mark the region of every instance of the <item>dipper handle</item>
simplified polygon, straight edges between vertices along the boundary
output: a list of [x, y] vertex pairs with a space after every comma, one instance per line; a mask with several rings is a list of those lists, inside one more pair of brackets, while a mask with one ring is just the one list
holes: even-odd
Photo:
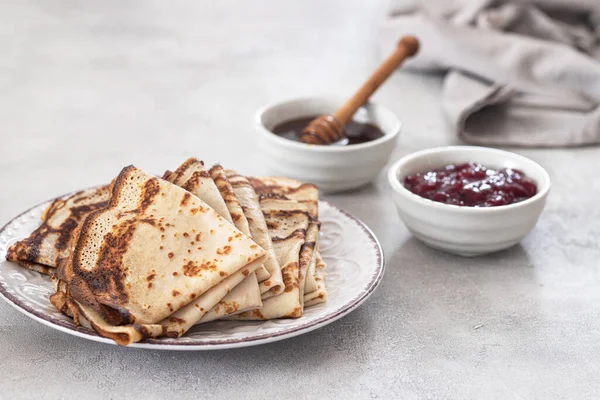
[[405, 36], [400, 39], [395, 50], [362, 85], [355, 94], [342, 105], [333, 115], [321, 116], [312, 121], [303, 131], [301, 137], [302, 142], [313, 144], [329, 144], [343, 138], [343, 128], [355, 113], [381, 85], [391, 74], [396, 69], [408, 58], [416, 54], [419, 49], [419, 41], [413, 36]]

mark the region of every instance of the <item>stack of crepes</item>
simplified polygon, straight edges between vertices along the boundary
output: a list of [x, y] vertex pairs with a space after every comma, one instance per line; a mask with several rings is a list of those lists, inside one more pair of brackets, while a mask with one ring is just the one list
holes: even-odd
[[41, 226], [27, 238], [12, 245], [6, 258], [27, 268], [50, 276], [56, 291], [49, 299], [60, 312], [73, 318], [76, 324], [93, 328], [97, 333], [124, 345], [152, 337], [180, 337], [194, 325], [219, 319], [256, 320], [301, 317], [305, 308], [326, 301], [325, 265], [319, 253], [318, 189], [314, 186], [283, 177], [247, 178], [217, 165], [207, 169], [201, 161], [190, 158], [173, 172], [167, 171], [161, 179], [131, 166], [124, 168], [109, 186], [78, 192], [66, 198], [55, 200], [43, 213]]

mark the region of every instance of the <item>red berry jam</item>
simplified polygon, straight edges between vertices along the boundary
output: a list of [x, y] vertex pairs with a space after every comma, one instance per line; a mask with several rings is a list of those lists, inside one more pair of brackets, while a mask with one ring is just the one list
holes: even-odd
[[534, 182], [523, 173], [515, 169], [506, 168], [498, 170], [484, 167], [480, 164], [470, 162], [456, 165], [451, 164], [431, 171], [407, 176], [404, 180], [404, 186], [412, 192], [424, 198], [443, 203], [461, 206], [484, 207], [502, 206], [519, 202], [532, 197], [536, 194], [537, 188]]

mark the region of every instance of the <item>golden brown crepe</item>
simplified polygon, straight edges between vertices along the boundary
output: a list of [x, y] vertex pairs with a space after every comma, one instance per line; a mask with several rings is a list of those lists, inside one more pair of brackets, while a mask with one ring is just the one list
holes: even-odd
[[[317, 221], [311, 219], [305, 234], [305, 240], [300, 250], [299, 261], [299, 283], [301, 303], [304, 305], [304, 301], [305, 287], [310, 264], [315, 258], [315, 248], [317, 244], [319, 233], [319, 225]], [[316, 279], [316, 278], [313, 272], [312, 278]]]
[[256, 320], [300, 317], [304, 309], [326, 301], [325, 264], [319, 252], [318, 190], [316, 186], [281, 177], [247, 178], [217, 165], [208, 171], [200, 160], [190, 158], [174, 171], [165, 173], [163, 181], [132, 166], [125, 168], [109, 186], [80, 192], [66, 198], [54, 201], [44, 212], [41, 226], [27, 238], [10, 247], [7, 258], [33, 270], [51, 275], [56, 291], [50, 299], [57, 309], [73, 318], [76, 324], [93, 328], [101, 335], [124, 345], [150, 337], [182, 335], [195, 324], [219, 319]]
[[[246, 279], [265, 261], [263, 256], [225, 279], [201, 295], [189, 304], [169, 316], [159, 323], [164, 327], [167, 336], [174, 337], [178, 337], [182, 335], [194, 325], [206, 322], [242, 311], [244, 308], [249, 309], [254, 309], [258, 307], [254, 304], [245, 304], [244, 302], [247, 297], [250, 302], [256, 301], [262, 304], [256, 279], [248, 281], [252, 287], [250, 292], [245, 292], [247, 285]], [[242, 291], [238, 291], [240, 284]]]
[[226, 204], [214, 182], [205, 167], [203, 162], [195, 158], [188, 158], [185, 162], [174, 171], [165, 173], [164, 179], [183, 188], [204, 201], [220, 215], [225, 218], [230, 222], [233, 222]]
[[306, 277], [305, 281], [304, 290], [305, 295], [312, 292], [316, 290], [318, 286], [316, 280], [316, 254], [318, 251], [318, 241], [317, 241], [314, 249], [312, 254], [311, 261], [309, 264], [308, 269], [306, 273]]
[[73, 315], [70, 309], [69, 304], [69, 299], [67, 286], [65, 282], [57, 277], [56, 275], [52, 275], [50, 278], [54, 286], [55, 293], [50, 296], [50, 302], [54, 305], [57, 310], [73, 319]]
[[249, 177], [248, 179], [256, 191], [261, 196], [278, 195], [282, 195], [290, 199], [295, 200], [305, 205], [309, 214], [313, 219], [318, 220], [318, 189], [315, 185], [298, 181], [290, 178], [280, 177]]
[[209, 310], [199, 321], [198, 324], [212, 321], [243, 312], [260, 308], [263, 304], [259, 288], [255, 280], [253, 281], [246, 278], [241, 282], [226, 296], [216, 305]]
[[[130, 166], [124, 169], [116, 179], [108, 207], [90, 214], [81, 225], [71, 255], [60, 267], [60, 278], [67, 283], [69, 297], [77, 305], [76, 320], [83, 316], [100, 335], [110, 337], [123, 344], [163, 334], [178, 335], [187, 327], [196, 322], [190, 319], [205, 315], [194, 303], [221, 283], [239, 272], [240, 281], [264, 262], [265, 252], [254, 242], [219, 215], [204, 202], [182, 188]], [[199, 311], [184, 321], [174, 316], [189, 304]], [[228, 291], [227, 287], [217, 295], [211, 307], [217, 304]]]
[[[238, 198], [222, 167], [217, 164], [211, 168], [209, 172], [223, 199], [230, 214], [234, 224], [240, 231], [251, 237], [252, 237], [249, 224]], [[256, 272], [257, 278], [260, 283], [270, 279], [273, 272], [268, 270], [266, 266], [261, 266]], [[262, 288], [261, 292], [265, 290]]]
[[[175, 184], [182, 187], [205, 202], [230, 223], [233, 223], [233, 219], [219, 190], [206, 169], [203, 162], [194, 158], [190, 158], [173, 172], [164, 173], [165, 178]], [[239, 279], [230, 277], [226, 290], [231, 290], [218, 304], [212, 307], [206, 301], [210, 296], [205, 296], [204, 302], [198, 306], [204, 309], [211, 309], [204, 316], [200, 317], [198, 323], [203, 323], [237, 313], [261, 307], [262, 303], [256, 273], [252, 272], [239, 283]], [[175, 317], [181, 319], [190, 320], [189, 311], [187, 311], [188, 316], [184, 318], [180, 315]], [[217, 288], [212, 293], [218, 293]]]
[[305, 205], [294, 200], [287, 199], [282, 196], [278, 198], [264, 198], [259, 201], [273, 242], [275, 252], [282, 269], [282, 274], [285, 287], [284, 292], [279, 295], [264, 300], [262, 308], [233, 316], [232, 319], [245, 320], [261, 320], [290, 317], [295, 319], [303, 315], [303, 298], [301, 298], [300, 279], [300, 251], [304, 242], [309, 223], [309, 216]]
[[[312, 221], [320, 227], [320, 223], [318, 223], [318, 188], [314, 185], [301, 182], [290, 178], [280, 177], [262, 177], [258, 178], [248, 178], [250, 182], [258, 194], [263, 197], [276, 196], [281, 196], [301, 202], [306, 206]], [[317, 289], [317, 284], [314, 267], [311, 270], [310, 263], [308, 269], [301, 278], [304, 282], [304, 291], [308, 293]], [[304, 256], [300, 258], [304, 260], [300, 270], [305, 272], [306, 260], [313, 250], [309, 248], [303, 250]], [[308, 237], [307, 242], [313, 242], [317, 243], [318, 235], [318, 230], [315, 238]]]
[[258, 196], [246, 177], [240, 175], [236, 172], [228, 169], [225, 173], [244, 214], [249, 226], [251, 236], [267, 253], [267, 259], [265, 266], [270, 275], [269, 279], [260, 283], [260, 289], [263, 300], [278, 295], [283, 291], [284, 287], [283, 279], [279, 262], [275, 253], [273, 244], [261, 207]]
[[[293, 179], [281, 177], [263, 177], [259, 178], [249, 178], [249, 180], [259, 195], [263, 197], [276, 196], [283, 196], [300, 202], [306, 206], [311, 218], [311, 224], [307, 233], [306, 243], [301, 251], [300, 275], [300, 280], [304, 282], [304, 293], [310, 293], [318, 290], [318, 283], [316, 277], [315, 262], [308, 261], [314, 258], [314, 250], [318, 245], [318, 240], [320, 225], [318, 221], [318, 190], [316, 186], [311, 184], [307, 184]], [[314, 226], [316, 223], [316, 230]]]
[[42, 224], [28, 237], [13, 244], [9, 249], [6, 256], [7, 260], [16, 262], [26, 268], [46, 274], [51, 274], [57, 266], [60, 259], [68, 256], [72, 246], [73, 230], [92, 212], [106, 207], [110, 194], [108, 185], [99, 188], [81, 191], [63, 199], [58, 199], [54, 201], [47, 207], [42, 216]]
[[316, 255], [315, 260], [315, 276], [317, 284], [317, 288], [313, 291], [309, 293], [305, 293], [304, 298], [304, 307], [306, 308], [311, 307], [317, 304], [322, 303], [327, 301], [327, 291], [325, 283], [325, 264], [320, 255], [318, 251], [316, 251], [315, 254]]

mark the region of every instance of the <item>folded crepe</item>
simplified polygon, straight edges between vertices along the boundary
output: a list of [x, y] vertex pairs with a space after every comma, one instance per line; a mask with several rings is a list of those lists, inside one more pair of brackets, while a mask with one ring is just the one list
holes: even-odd
[[[179, 336], [189, 329], [192, 325], [212, 321], [250, 309], [260, 308], [262, 302], [256, 282], [248, 279], [245, 274], [253, 268], [249, 266], [240, 273], [236, 273], [211, 289], [193, 302], [167, 318], [159, 324], [149, 325], [111, 327], [89, 309], [76, 302], [70, 297], [67, 284], [56, 276], [51, 277], [57, 293], [50, 296], [51, 303], [62, 313], [74, 319], [76, 324], [114, 334], [113, 338], [120, 344], [124, 345], [141, 340], [146, 337], [153, 337], [165, 335]], [[94, 317], [93, 322], [97, 325], [96, 329], [88, 319], [90, 315]], [[139, 333], [144, 329], [150, 333], [145, 336]], [[200, 321], [193, 323], [199, 317]]]
[[149, 337], [164, 335], [179, 336], [200, 319], [232, 289], [264, 262], [266, 252], [221, 216], [204, 202], [184, 189], [130, 166], [125, 168], [116, 179], [108, 206], [102, 210], [92, 212], [79, 227], [72, 253], [59, 267], [59, 278], [65, 282], [68, 289], [67, 301], [74, 305], [71, 310], [77, 323], [88, 324], [102, 336], [111, 338], [123, 345]]
[[295, 318], [302, 316], [303, 310], [303, 297], [301, 297], [300, 280], [300, 254], [301, 248], [305, 241], [306, 232], [309, 224], [309, 216], [306, 205], [294, 200], [288, 199], [282, 196], [278, 198], [271, 197], [261, 198], [260, 203], [273, 244], [276, 256], [280, 264], [285, 287], [282, 294], [263, 300], [263, 308], [235, 315], [230, 319], [243, 320], [263, 320], [288, 317]]
[[[163, 320], [160, 324], [164, 326], [166, 335], [172, 337], [178, 337], [182, 335], [194, 325], [235, 314], [245, 309], [255, 309], [262, 303], [256, 280], [245, 281], [264, 261], [263, 257], [228, 277], [192, 302]], [[242, 286], [241, 291], [237, 291], [238, 286]], [[246, 298], [251, 305], [245, 304]], [[228, 298], [234, 291], [236, 292], [233, 296]]]
[[[229, 181], [226, 176], [224, 169], [218, 164], [210, 168], [210, 175], [218, 189], [223, 199], [230, 214], [234, 224], [240, 231], [249, 236], [251, 236], [250, 227], [242, 208], [242, 207]], [[266, 266], [261, 266], [256, 272], [259, 283], [263, 282], [271, 278], [271, 271], [267, 270]]]
[[283, 291], [284, 287], [283, 279], [280, 266], [275, 252], [273, 244], [257, 194], [247, 178], [238, 174], [232, 170], [225, 171], [227, 179], [230, 183], [235, 195], [238, 200], [244, 215], [248, 223], [251, 237], [267, 252], [267, 260], [264, 265], [270, 274], [270, 278], [260, 283], [260, 287], [263, 300], [278, 295]]
[[[164, 174], [165, 179], [185, 189], [206, 203], [229, 222], [233, 224], [233, 219], [221, 194], [205, 167], [203, 162], [194, 158], [190, 158], [173, 172], [168, 172]], [[252, 272], [240, 282], [230, 278], [231, 291], [216, 305], [209, 310], [197, 323], [202, 323], [222, 318], [229, 315], [261, 307], [262, 303], [259, 286], [255, 272]]]
[[304, 183], [290, 178], [282, 177], [248, 177], [249, 181], [260, 196], [279, 195], [283, 195], [288, 198], [304, 204], [307, 208], [309, 214], [313, 219], [318, 220], [318, 188], [314, 184]]
[[220, 319], [247, 311], [260, 308], [263, 304], [255, 275], [253, 279], [245, 278], [228, 294], [205, 314], [196, 324], [205, 323]]
[[325, 284], [325, 264], [320, 255], [318, 251], [316, 251], [314, 261], [315, 259], [315, 276], [317, 284], [317, 288], [313, 291], [309, 293], [305, 293], [304, 298], [304, 307], [307, 308], [315, 305], [321, 303], [326, 302], [328, 296], [327, 291]]
[[[305, 234], [305, 240], [300, 250], [299, 261], [299, 279], [300, 299], [303, 306], [304, 304], [305, 288], [310, 265], [315, 259], [315, 247], [316, 249], [319, 233], [319, 222], [311, 219]], [[313, 272], [312, 279], [316, 281], [315, 272]]]
[[232, 222], [230, 215], [224, 200], [214, 182], [205, 167], [203, 162], [195, 158], [189, 158], [173, 172], [166, 171], [164, 179], [183, 188], [204, 201], [220, 215]]
[[19, 263], [22, 267], [49, 275], [53, 273], [60, 259], [68, 256], [72, 245], [73, 233], [75, 229], [91, 212], [106, 207], [110, 194], [109, 186], [104, 186], [99, 188], [80, 191], [66, 198], [54, 200], [42, 214], [42, 224], [28, 237], [15, 243], [9, 248], [6, 256], [7, 260]]
[[313, 256], [306, 276], [312, 276], [315, 282], [315, 286], [309, 286], [308, 279], [305, 285], [304, 298], [304, 307], [307, 308], [317, 304], [325, 302], [327, 299], [327, 291], [325, 281], [326, 274], [325, 271], [326, 265], [321, 256], [317, 244], [317, 249], [313, 252]]
[[50, 296], [50, 301], [55, 307], [59, 311], [63, 314], [68, 316], [72, 318], [74, 317], [71, 309], [74, 305], [69, 297], [66, 282], [62, 280], [55, 275], [52, 275], [50, 278], [53, 284], [55, 291], [55, 293]]
[[56, 293], [50, 296], [51, 303], [62, 313], [74, 319], [74, 323], [98, 331], [104, 332], [103, 336], [111, 338], [121, 345], [126, 345], [130, 343], [139, 341], [147, 337], [157, 337], [163, 335], [164, 329], [160, 324], [139, 324], [123, 326], [114, 326], [107, 323], [92, 309], [73, 300], [69, 295], [67, 283], [53, 275], [51, 278], [55, 287]]
[[318, 241], [317, 241], [310, 261], [306, 275], [305, 283], [304, 288], [305, 298], [307, 293], [310, 293], [317, 290], [318, 285], [316, 279], [316, 254], [318, 251]]
[[[200, 322], [205, 322], [216, 319], [238, 312], [259, 308], [262, 304], [256, 276], [252, 273], [242, 281], [246, 283], [233, 288], [243, 275], [239, 274], [220, 285], [221, 291], [218, 293], [226, 293], [231, 290], [221, 301], [218, 305], [214, 307], [202, 318]], [[78, 193], [64, 200], [57, 200], [50, 205], [44, 215], [49, 216], [54, 215], [54, 209], [58, 207], [63, 214], [75, 215], [79, 218], [72, 218], [72, 223], [77, 222], [77, 226], [83, 217], [87, 216], [89, 212], [83, 213], [83, 204], [92, 202], [93, 207], [97, 205], [91, 201], [102, 193], [102, 202], [99, 206], [106, 206], [109, 198], [103, 194], [108, 192], [105, 187], [102, 188]], [[193, 175], [182, 185], [191, 190], [214, 209], [227, 213], [222, 216], [230, 221], [231, 219], [217, 189], [209, 176], [210, 183], [207, 187], [211, 185], [216, 193], [216, 197], [210, 195], [210, 190], [199, 190], [194, 183], [198, 183], [197, 177]], [[63, 314], [73, 317], [73, 305], [68, 302], [68, 292], [66, 283], [57, 277], [52, 277], [57, 292], [50, 297], [51, 303]], [[65, 224], [64, 235], [64, 242], [68, 243], [72, 241], [74, 230], [70, 228], [69, 224]], [[210, 299], [214, 299], [215, 295], [210, 296], [203, 296], [205, 308], [210, 308], [210, 303], [205, 303]], [[35, 264], [29, 269], [40, 268], [48, 268], [42, 265]], [[68, 255], [71, 246], [68, 246], [61, 255]], [[223, 204], [223, 208], [219, 209], [218, 198]], [[189, 159], [184, 165], [192, 164]], [[55, 268], [49, 268], [49, 275]], [[179, 168], [175, 173], [179, 176]]]
[[290, 199], [295, 200], [305, 205], [311, 219], [311, 222], [307, 231], [306, 242], [301, 251], [300, 262], [300, 281], [304, 282], [303, 289], [303, 293], [310, 293], [317, 290], [318, 284], [316, 278], [315, 263], [311, 262], [315, 248], [318, 244], [318, 240], [320, 225], [318, 221], [318, 188], [314, 185], [301, 182], [290, 178], [280, 177], [262, 177], [260, 178], [249, 178], [250, 182], [258, 194], [262, 197], [283, 196]]

